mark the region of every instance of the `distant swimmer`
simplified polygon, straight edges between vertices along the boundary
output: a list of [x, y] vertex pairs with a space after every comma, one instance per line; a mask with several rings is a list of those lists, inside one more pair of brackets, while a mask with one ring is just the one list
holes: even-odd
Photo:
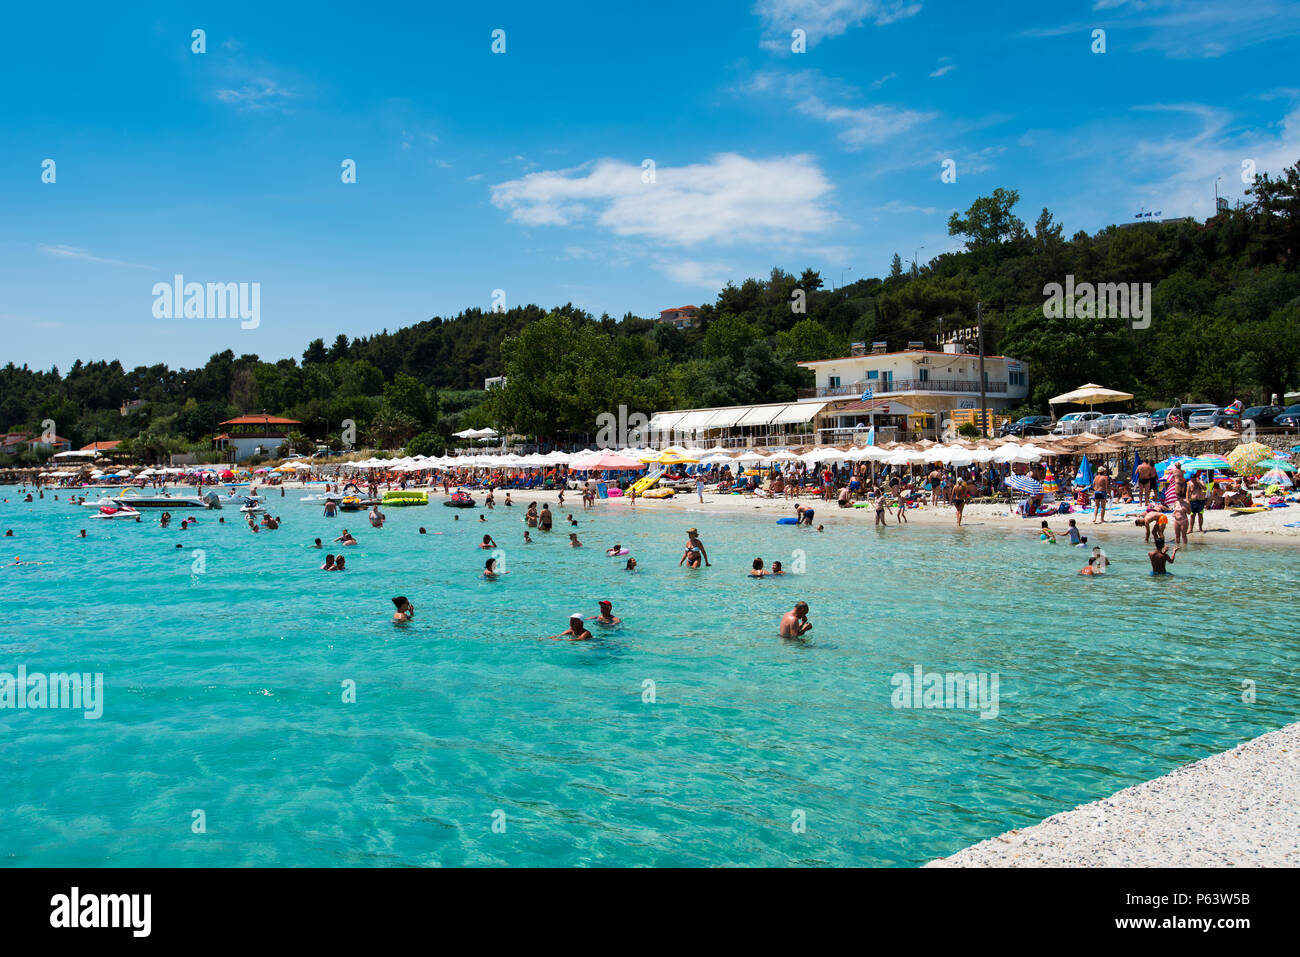
[[530, 532], [526, 529], [524, 532], [524, 544], [530, 544], [534, 541], [531, 537]]
[[340, 555], [336, 557], [334, 568], [331, 570], [338, 571], [345, 570], [345, 560], [344, 556]]
[[1056, 538], [1054, 533], [1050, 528], [1046, 520], [1041, 523], [1040, 536], [1040, 541], [1043, 541], [1054, 544], [1056, 543]]
[[782, 638], [799, 638], [813, 627], [807, 619], [809, 607], [806, 602], [800, 601], [794, 607], [782, 617], [780, 624], [780, 633]]
[[553, 517], [548, 505], [543, 505], [538, 517], [538, 526], [540, 531], [549, 531], [552, 529]]
[[578, 539], [576, 533], [569, 533], [569, 543], [571, 547], [583, 547], [583, 543]]
[[381, 528], [385, 521], [385, 517], [379, 509], [378, 503], [372, 506], [368, 516], [369, 521], [372, 527]]
[[612, 602], [608, 600], [600, 600], [598, 604], [601, 612], [591, 620], [603, 626], [610, 627], [620, 624], [622, 619], [612, 614]]
[[1106, 573], [1106, 568], [1109, 564], [1109, 560], [1102, 549], [1098, 546], [1094, 546], [1091, 557], [1088, 560], [1087, 564], [1079, 573], [1083, 575], [1102, 575]]
[[637, 567], [637, 560], [633, 557], [629, 557], [625, 566], [625, 570], [630, 571], [635, 571]]
[[502, 572], [497, 571], [497, 558], [488, 558], [485, 563], [483, 577], [491, 579], [497, 578]]
[[413, 606], [405, 596], [395, 596], [392, 600], [397, 609], [392, 619], [395, 624], [402, 624], [408, 622], [414, 618], [414, 610]]
[[495, 549], [498, 547], [490, 535], [484, 535], [480, 548], [483, 549]]
[[759, 557], [756, 557], [753, 561], [749, 577], [762, 578], [765, 574], [763, 560]]
[[785, 574], [781, 561], [773, 561], [771, 571], [768, 573], [772, 576], [779, 576]]
[[593, 634], [585, 627], [584, 616], [580, 613], [575, 613], [570, 616], [568, 629], [560, 634], [550, 636], [551, 639], [560, 639], [565, 638], [576, 641], [583, 640], [591, 640]]
[[324, 563], [320, 566], [320, 570], [334, 570], [335, 560], [335, 556], [332, 554], [327, 554]]
[[357, 545], [357, 541], [346, 528], [345, 528], [340, 536], [332, 541], [339, 543], [345, 546]]
[[1163, 538], [1156, 537], [1153, 550], [1147, 554], [1152, 567], [1152, 575], [1167, 575], [1167, 565], [1174, 562], [1179, 546], [1175, 545], [1171, 551], [1166, 551], [1166, 545]]

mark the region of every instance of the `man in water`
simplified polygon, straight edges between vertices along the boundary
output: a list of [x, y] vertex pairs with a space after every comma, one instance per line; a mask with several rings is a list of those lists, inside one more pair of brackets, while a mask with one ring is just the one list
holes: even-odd
[[413, 606], [405, 596], [395, 596], [392, 600], [397, 609], [392, 619], [395, 624], [403, 624], [414, 618], [414, 610]]
[[370, 524], [376, 528], [381, 528], [385, 521], [385, 517], [380, 511], [377, 503], [372, 506], [368, 516]]
[[1167, 574], [1166, 568], [1168, 564], [1173, 563], [1179, 546], [1175, 545], [1172, 551], [1166, 551], [1165, 540], [1161, 537], [1156, 537], [1154, 543], [1154, 549], [1148, 553], [1153, 575], [1162, 575]]
[[611, 627], [621, 623], [621, 618], [617, 617], [612, 614], [612, 602], [608, 600], [600, 600], [598, 603], [600, 610], [599, 615], [592, 619], [590, 619], [601, 625]]
[[538, 526], [540, 531], [549, 531], [552, 529], [553, 517], [548, 505], [543, 505], [538, 517]]
[[565, 638], [576, 641], [591, 640], [592, 636], [590, 631], [585, 627], [584, 616], [580, 613], [574, 613], [570, 618], [568, 629], [560, 634], [550, 636], [551, 640]]
[[782, 617], [780, 624], [780, 635], [784, 638], [799, 638], [813, 627], [807, 619], [809, 607], [806, 602], [800, 601], [794, 607]]

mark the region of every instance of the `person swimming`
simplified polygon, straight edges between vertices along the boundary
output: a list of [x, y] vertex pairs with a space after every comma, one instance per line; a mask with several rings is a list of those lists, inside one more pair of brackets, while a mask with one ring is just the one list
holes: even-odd
[[630, 571], [635, 571], [637, 567], [637, 560], [633, 557], [629, 557], [625, 566], [625, 570]]
[[569, 533], [569, 543], [571, 547], [583, 547], [583, 543], [578, 540], [576, 533]]
[[807, 619], [809, 607], [805, 601], [799, 601], [794, 608], [783, 616], [780, 623], [780, 635], [784, 638], [799, 638], [813, 627]]
[[526, 529], [524, 532], [524, 543], [529, 544], [533, 543], [533, 539], [531, 537], [530, 532]]
[[357, 541], [346, 528], [345, 528], [340, 536], [332, 541], [336, 543], [340, 543], [345, 546], [357, 545]]
[[773, 561], [771, 571], [768, 573], [773, 576], [785, 575], [781, 561]]
[[622, 551], [621, 543], [616, 543], [610, 548], [606, 550], [606, 556], [618, 556]]
[[1054, 544], [1056, 543], [1056, 538], [1046, 521], [1041, 522], [1040, 541], [1045, 541]]
[[760, 557], [756, 557], [752, 563], [752, 568], [748, 577], [762, 578], [765, 574], [763, 561]]
[[575, 613], [570, 616], [568, 629], [560, 634], [550, 636], [551, 640], [565, 638], [576, 641], [581, 640], [592, 640], [592, 633], [586, 629], [584, 616], [580, 613]]
[[405, 596], [396, 596], [391, 599], [397, 609], [392, 619], [395, 624], [403, 624], [413, 619], [414, 615], [414, 610], [413, 606]]
[[479, 547], [482, 549], [495, 549], [498, 547], [490, 535], [485, 534], [481, 544]]
[[1174, 562], [1179, 546], [1175, 545], [1172, 551], [1166, 551], [1166, 545], [1163, 537], [1156, 537], [1154, 541], [1154, 548], [1148, 554], [1152, 569], [1151, 575], [1167, 575], [1167, 565]]
[[338, 571], [345, 570], [345, 560], [344, 556], [340, 555], [336, 557], [334, 568], [331, 570]]
[[612, 602], [608, 600], [600, 600], [598, 603], [601, 613], [591, 620], [603, 626], [610, 627], [621, 624], [621, 618], [617, 617], [612, 614]]
[[485, 563], [483, 577], [491, 579], [496, 579], [500, 573], [496, 570], [497, 558], [488, 558]]

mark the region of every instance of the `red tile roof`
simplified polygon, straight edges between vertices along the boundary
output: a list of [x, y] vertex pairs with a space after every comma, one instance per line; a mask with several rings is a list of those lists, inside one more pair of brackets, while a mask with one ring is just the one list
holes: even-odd
[[97, 441], [83, 447], [80, 451], [101, 451], [113, 449], [120, 444], [120, 440], [114, 440], [110, 441]]
[[220, 425], [269, 425], [273, 424], [280, 425], [296, 425], [303, 424], [299, 421], [291, 419], [266, 415], [245, 415], [221, 422]]

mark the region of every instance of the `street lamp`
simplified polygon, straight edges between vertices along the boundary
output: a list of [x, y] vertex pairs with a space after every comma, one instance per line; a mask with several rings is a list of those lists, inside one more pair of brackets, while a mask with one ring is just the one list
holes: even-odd
[[920, 250], [925, 248], [923, 244], [914, 251], [913, 270], [913, 275], [915, 276], [919, 275], [918, 263], [919, 253]]

